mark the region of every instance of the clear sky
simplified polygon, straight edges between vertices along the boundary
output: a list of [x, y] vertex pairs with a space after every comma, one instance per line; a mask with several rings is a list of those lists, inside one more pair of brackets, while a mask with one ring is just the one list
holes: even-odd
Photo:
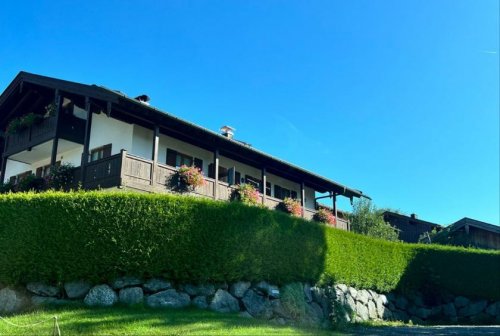
[[[499, 225], [499, 0], [348, 0], [185, 1], [51, 1], [3, 1], [0, 15], [0, 92], [22, 70], [59, 78], [118, 89], [131, 96], [147, 93], [152, 99], [152, 105], [213, 130], [227, 123], [237, 128], [236, 137], [259, 149], [362, 191], [371, 196], [378, 207], [390, 207], [406, 213], [417, 213], [421, 219], [447, 224], [466, 216]], [[348, 201], [341, 204], [349, 210]]]

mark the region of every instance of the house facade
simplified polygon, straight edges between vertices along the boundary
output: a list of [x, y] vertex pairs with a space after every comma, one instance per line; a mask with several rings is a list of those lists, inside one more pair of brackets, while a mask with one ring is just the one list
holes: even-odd
[[260, 190], [262, 204], [274, 209], [286, 196], [300, 200], [305, 218], [312, 218], [318, 207], [316, 198], [318, 193], [330, 195], [338, 227], [347, 229], [348, 225], [336, 203], [337, 196], [344, 196], [350, 199], [364, 197], [363, 193], [271, 156], [233, 138], [231, 128], [224, 128], [223, 134], [213, 132], [157, 109], [149, 105], [147, 95], [133, 99], [117, 91], [110, 90], [100, 86], [83, 84], [22, 72], [16, 77], [0, 96], [0, 149], [1, 153], [0, 182], [17, 183], [27, 175], [46, 176], [54, 165], [68, 163], [74, 166], [74, 178], [84, 189], [107, 188], [124, 188], [147, 192], [169, 192], [165, 184], [181, 165], [196, 166], [203, 171], [206, 184], [194, 191], [198, 195], [219, 200], [227, 200], [237, 184], [250, 183]]
[[415, 243], [419, 242], [419, 238], [422, 234], [426, 233], [430, 233], [434, 230], [441, 231], [442, 226], [438, 224], [418, 219], [416, 215], [412, 214], [409, 216], [390, 211], [385, 211], [383, 214], [384, 220], [392, 226], [398, 231], [398, 239], [405, 242], [411, 243]]

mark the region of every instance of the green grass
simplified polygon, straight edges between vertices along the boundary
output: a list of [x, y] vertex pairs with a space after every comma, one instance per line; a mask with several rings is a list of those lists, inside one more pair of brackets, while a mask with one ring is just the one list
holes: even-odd
[[47, 308], [23, 314], [8, 317], [7, 321], [21, 325], [33, 324], [39, 321], [50, 320], [40, 325], [27, 328], [14, 327], [0, 320], [0, 335], [52, 335], [53, 327], [52, 316], [57, 316], [62, 336], [71, 335], [320, 335], [333, 335], [332, 331], [328, 330], [282, 326], [264, 321], [240, 317], [234, 314], [220, 314], [208, 311], [190, 309], [182, 310], [151, 309], [138, 307], [87, 308], [79, 305]]

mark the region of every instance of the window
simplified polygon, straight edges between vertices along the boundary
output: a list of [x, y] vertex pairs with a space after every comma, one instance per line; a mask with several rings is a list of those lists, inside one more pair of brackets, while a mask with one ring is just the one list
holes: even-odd
[[245, 183], [252, 185], [256, 190], [260, 190], [261, 181], [251, 176], [247, 175], [245, 175]]
[[[222, 166], [219, 166], [218, 179], [220, 181], [228, 183], [228, 178], [229, 170], [226, 168]], [[209, 170], [209, 175], [207, 175], [211, 178], [215, 178], [215, 167], [213, 163], [211, 163], [208, 168]]]
[[[35, 173], [36, 177], [46, 177], [50, 174], [50, 170], [51, 164], [47, 165], [37, 168]], [[61, 165], [61, 161], [57, 161], [55, 164], [56, 167], [58, 167]]]
[[279, 186], [280, 185], [275, 185], [274, 190], [274, 197], [282, 200], [288, 197], [288, 198], [297, 199], [297, 192], [292, 190], [287, 189]]
[[111, 144], [107, 144], [107, 145], [100, 147], [92, 149], [90, 155], [90, 161], [94, 161], [105, 158], [111, 156], [111, 150], [112, 146]]
[[201, 171], [203, 168], [203, 160], [199, 159], [200, 158], [195, 158], [189, 155], [178, 152], [169, 148], [167, 150], [167, 156], [166, 161], [167, 165], [169, 165], [175, 167], [179, 167], [183, 165], [189, 166], [194, 166], [200, 169]]

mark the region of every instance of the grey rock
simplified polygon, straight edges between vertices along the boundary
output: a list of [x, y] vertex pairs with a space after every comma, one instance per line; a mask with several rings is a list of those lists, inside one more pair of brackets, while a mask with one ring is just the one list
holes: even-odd
[[454, 301], [456, 308], [461, 308], [466, 306], [470, 301], [470, 300], [464, 297], [460, 296], [457, 296]]
[[[321, 306], [323, 310], [323, 314], [328, 317], [332, 311], [332, 304], [331, 300], [330, 295], [333, 296], [333, 293], [330, 293], [330, 289], [328, 288], [314, 287], [312, 288], [311, 288], [313, 299], [313, 301], [317, 303]], [[344, 299], [342, 300], [345, 300], [345, 296]]]
[[292, 319], [292, 317], [289, 311], [284, 308], [280, 300], [274, 300], [270, 302], [270, 303], [273, 315], [273, 316], [277, 317], [281, 317], [287, 319]]
[[348, 291], [348, 287], [346, 285], [342, 284], [339, 284], [335, 286], [335, 287], [344, 293], [346, 293]]
[[368, 306], [368, 314], [370, 319], [376, 319], [378, 318], [378, 314], [377, 309], [375, 304], [371, 299], [368, 303], [367, 308]]
[[388, 301], [390, 302], [386, 305], [389, 310], [394, 311], [396, 310], [396, 308], [394, 304], [395, 303]]
[[209, 306], [211, 310], [218, 312], [224, 313], [237, 312], [240, 310], [238, 300], [232, 296], [229, 292], [225, 291], [226, 290], [219, 289], [215, 294]]
[[254, 317], [260, 317], [265, 309], [266, 309], [266, 300], [263, 296], [259, 295], [253, 290], [248, 290], [242, 299], [243, 304], [246, 310]]
[[127, 287], [142, 285], [142, 280], [139, 279], [135, 277], [129, 276], [125, 276], [116, 279], [111, 283], [112, 288], [117, 289], [121, 289]]
[[419, 318], [424, 320], [428, 318], [431, 314], [431, 310], [422, 307], [417, 309], [415, 315]]
[[371, 297], [375, 302], [378, 297], [380, 295], [372, 290], [368, 290], [369, 293]]
[[410, 320], [411, 320], [413, 324], [420, 325], [424, 324], [424, 321], [417, 316], [411, 316]]
[[243, 311], [238, 314], [239, 317], [248, 318], [253, 318], [252, 314], [251, 316], [247, 311]]
[[368, 308], [363, 304], [359, 301], [356, 304], [356, 316], [362, 321], [366, 321], [369, 319], [369, 315]]
[[392, 311], [388, 310], [390, 309], [385, 309], [382, 316], [380, 318], [384, 320], [392, 320], [394, 319]]
[[425, 305], [423, 299], [421, 295], [415, 295], [413, 298], [413, 302], [415, 306], [420, 307], [424, 307]]
[[270, 297], [271, 298], [279, 298], [280, 296], [280, 292], [278, 287], [270, 284], [265, 281], [261, 281], [255, 285], [255, 289], [260, 292]]
[[230, 293], [234, 296], [238, 298], [242, 298], [247, 290], [250, 288], [251, 284], [250, 282], [240, 281], [235, 283], [230, 286]]
[[200, 309], [207, 309], [208, 307], [208, 302], [206, 296], [196, 296], [192, 301], [192, 305]]
[[346, 308], [349, 312], [356, 312], [356, 303], [355, 301], [350, 294], [347, 296], [346, 303]]
[[409, 315], [416, 315], [418, 309], [419, 308], [414, 305], [410, 305], [406, 310], [407, 311]]
[[355, 299], [357, 298], [357, 294], [358, 292], [355, 288], [349, 287], [348, 291], [353, 298]]
[[310, 303], [312, 304], [307, 305], [307, 320], [302, 322], [304, 322], [310, 324], [316, 325], [320, 324], [324, 317], [323, 313], [323, 309], [320, 307], [318, 303], [314, 302]]
[[197, 285], [187, 284], [181, 287], [183, 291], [184, 291], [191, 296], [198, 296], [202, 295], [205, 296], [209, 296], [214, 295], [215, 291], [215, 286], [210, 284], [203, 284]]
[[172, 288], [172, 286], [170, 282], [160, 278], [152, 278], [148, 280], [143, 284], [143, 286], [144, 290], [149, 293], [154, 293]]
[[31, 298], [31, 303], [35, 306], [39, 306], [58, 305], [62, 305], [67, 304], [70, 302], [67, 300], [58, 299], [54, 297], [50, 297], [38, 296], [36, 295]]
[[304, 295], [306, 302], [310, 303], [311, 302], [313, 301], [311, 289], [311, 286], [307, 283], [305, 283], [303, 287], [304, 291]]
[[500, 315], [500, 302], [496, 302], [490, 304], [485, 311], [487, 313], [492, 316], [495, 316]]
[[25, 294], [19, 291], [6, 287], [0, 290], [0, 313], [12, 313], [20, 311], [25, 308], [28, 304], [28, 300]]
[[441, 305], [437, 306], [435, 306], [431, 308], [430, 316], [435, 317], [440, 316], [442, 314], [443, 310], [443, 306]]
[[384, 302], [384, 299], [381, 297], [384, 295], [380, 295], [375, 302], [377, 314], [377, 317], [380, 319], [384, 319], [385, 317], [385, 311], [388, 310], [386, 311], [390, 310], [386, 308], [383, 302]]
[[408, 300], [403, 296], [398, 296], [395, 302], [396, 307], [402, 310], [405, 310], [407, 308], [408, 304]]
[[366, 305], [371, 297], [368, 291], [363, 289], [357, 292], [356, 300], [361, 302], [362, 304]]
[[40, 296], [53, 297], [58, 296], [60, 292], [59, 288], [52, 286], [47, 285], [39, 282], [31, 282], [33, 283], [28, 283], [26, 286], [27, 290], [32, 293]]
[[323, 302], [327, 299], [326, 293], [324, 288], [318, 287], [312, 287], [311, 290], [311, 292], [313, 300], [314, 301], [321, 304]]
[[174, 289], [171, 289], [163, 291], [151, 295], [146, 298], [146, 304], [150, 307], [155, 308], [159, 307], [172, 308], [182, 308], [190, 305], [190, 298], [188, 294], [178, 292]]
[[71, 282], [68, 282], [64, 284], [64, 288], [67, 296], [69, 299], [80, 299], [85, 297], [89, 291], [91, 287], [91, 284], [85, 281], [75, 281]]
[[115, 304], [118, 300], [118, 298], [115, 292], [112, 288], [107, 285], [103, 284], [104, 285], [97, 285], [90, 289], [89, 293], [85, 296], [84, 303], [89, 306], [111, 306]]
[[468, 305], [460, 309], [457, 316], [464, 317], [476, 315], [483, 311], [486, 307], [487, 305], [487, 301], [485, 300], [482, 300], [475, 302]]
[[278, 317], [279, 318], [275, 318], [270, 321], [270, 322], [280, 325], [286, 325], [286, 320], [282, 318]]
[[396, 310], [394, 311], [393, 312], [393, 319], [397, 321], [401, 321], [405, 322], [409, 321], [409, 317], [407, 313], [404, 311], [400, 310]]
[[457, 312], [454, 304], [450, 302], [442, 306], [443, 308], [443, 314], [448, 317], [455, 317], [457, 316]]
[[144, 297], [143, 289], [140, 287], [131, 287], [129, 288], [124, 288], [120, 290], [119, 295], [119, 302], [124, 304], [127, 305], [132, 305], [139, 304], [143, 303]]

